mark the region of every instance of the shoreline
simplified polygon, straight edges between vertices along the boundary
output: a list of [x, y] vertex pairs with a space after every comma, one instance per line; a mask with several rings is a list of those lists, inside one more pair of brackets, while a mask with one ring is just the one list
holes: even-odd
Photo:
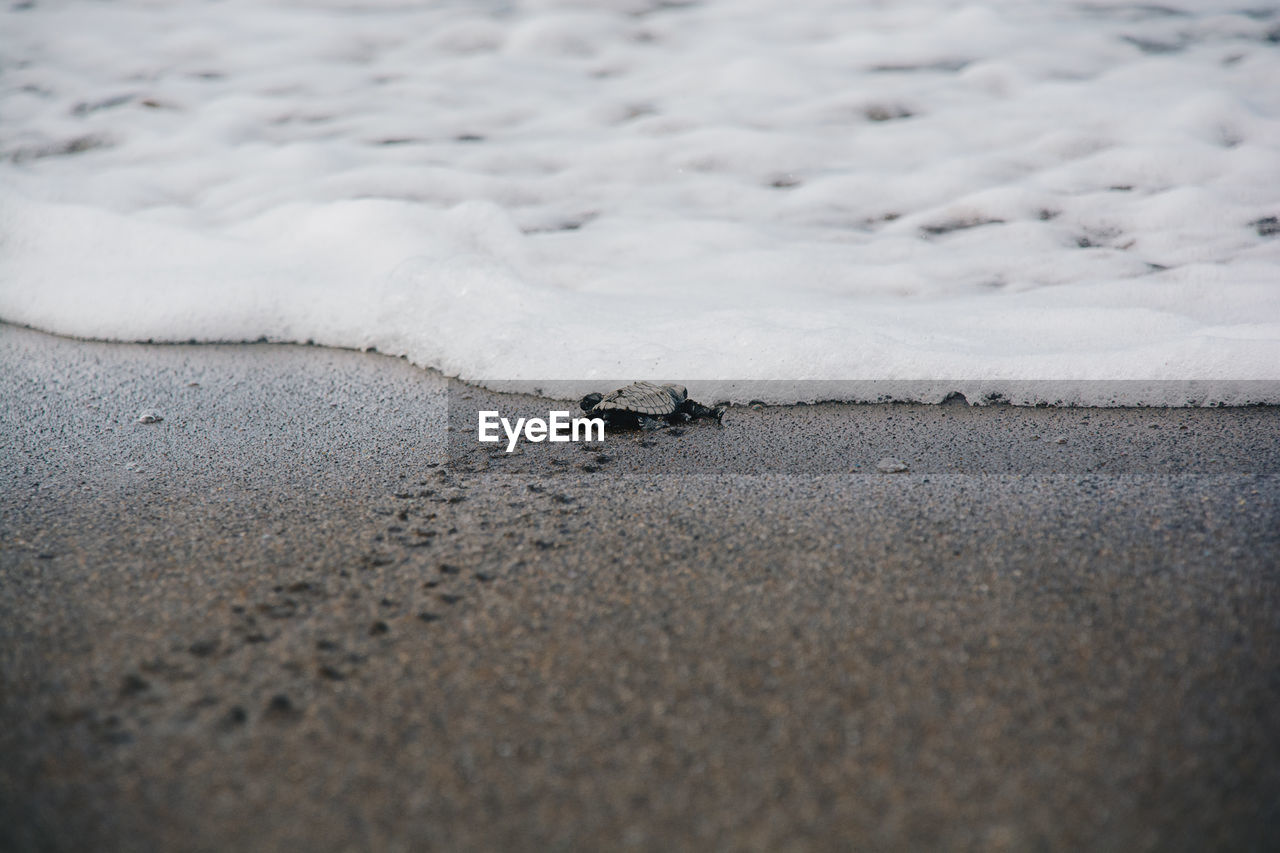
[[407, 355], [380, 352], [377, 348], [338, 347], [306, 341], [256, 339], [236, 341], [121, 341], [65, 335], [0, 319], [0, 329], [13, 329], [81, 343], [126, 346], [197, 347], [272, 346], [301, 347], [373, 355], [404, 361], [436, 379], [495, 394], [543, 397], [548, 400], [575, 401], [590, 391], [609, 390], [642, 379], [655, 382], [678, 382], [689, 387], [691, 396], [734, 407], [761, 405], [768, 407], [901, 404], [993, 406], [1010, 405], [1022, 408], [1216, 408], [1280, 406], [1280, 379], [1205, 378], [1195, 379], [1112, 378], [1104, 379], [1031, 379], [1011, 377], [918, 379], [693, 379], [677, 377], [649, 377], [517, 379], [466, 379], [445, 374], [440, 368], [411, 361]]
[[[528, 445], [509, 455], [448, 443], [451, 403], [539, 408], [547, 403], [453, 383], [403, 360], [304, 346], [103, 344], [0, 328], [0, 726], [0, 845], [6, 849], [371, 848], [724, 848], [1169, 849], [1261, 847], [1280, 827], [1280, 687], [1270, 675], [1280, 661], [1280, 408], [1091, 409], [862, 404], [732, 409], [725, 425], [608, 436], [606, 449]], [[886, 455], [908, 462], [907, 473], [881, 474], [875, 464]], [[136, 423], [145, 408], [162, 411], [160, 423]]]

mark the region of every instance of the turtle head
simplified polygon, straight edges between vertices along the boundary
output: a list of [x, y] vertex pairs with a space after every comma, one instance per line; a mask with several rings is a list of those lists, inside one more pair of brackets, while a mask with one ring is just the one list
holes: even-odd
[[589, 412], [603, 399], [603, 395], [599, 393], [590, 393], [583, 397], [580, 402], [580, 408], [585, 412]]
[[674, 384], [666, 386], [679, 401], [687, 400], [688, 396], [686, 386]]

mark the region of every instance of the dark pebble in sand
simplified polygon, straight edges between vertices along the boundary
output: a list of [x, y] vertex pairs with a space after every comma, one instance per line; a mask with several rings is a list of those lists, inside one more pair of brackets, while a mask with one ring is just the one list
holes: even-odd
[[225, 719], [228, 725], [241, 725], [247, 721], [247, 713], [243, 707], [237, 705], [232, 707], [228, 712]]
[[374, 621], [369, 630], [369, 635], [381, 635], [389, 632], [389, 627], [385, 621]]
[[431, 622], [439, 620], [441, 617], [437, 614], [425, 611], [419, 613], [417, 618], [424, 622]]
[[447, 564], [440, 564], [438, 569], [442, 574], [454, 575], [458, 574], [460, 570], [455, 566]]
[[265, 713], [266, 718], [279, 719], [286, 719], [295, 717], [299, 712], [286, 694], [277, 694], [269, 701]]
[[488, 573], [482, 572], [476, 572], [474, 575], [475, 579], [483, 583], [487, 583], [493, 580], [494, 576]]
[[593, 473], [597, 472], [601, 470], [599, 466], [592, 464], [584, 464], [579, 466], [581, 470], [587, 473]]
[[149, 682], [136, 674], [130, 673], [124, 677], [120, 690], [120, 694], [126, 696], [131, 695], [135, 695], [146, 690], [149, 686]]
[[454, 594], [443, 593], [438, 596], [443, 603], [452, 605], [462, 600], [463, 596]]
[[346, 675], [332, 666], [325, 665], [318, 668], [318, 672], [320, 676], [326, 679], [338, 681], [345, 680]]
[[196, 657], [202, 658], [207, 657], [216, 652], [219, 646], [218, 640], [214, 639], [208, 639], [195, 642], [188, 649], [189, 653]]

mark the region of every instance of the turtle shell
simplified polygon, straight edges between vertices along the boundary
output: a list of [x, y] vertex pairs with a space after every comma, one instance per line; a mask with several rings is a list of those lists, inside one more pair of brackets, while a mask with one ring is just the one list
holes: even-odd
[[674, 413], [678, 407], [687, 397], [687, 391], [683, 386], [673, 385], [659, 385], [647, 382], [637, 382], [606, 395], [593, 407], [593, 411], [612, 410], [635, 413], [653, 417], [665, 417]]

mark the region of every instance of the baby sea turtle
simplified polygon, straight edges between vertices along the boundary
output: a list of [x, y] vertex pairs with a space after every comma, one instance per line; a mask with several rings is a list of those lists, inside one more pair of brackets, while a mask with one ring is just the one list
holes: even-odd
[[592, 392], [581, 399], [580, 406], [589, 416], [602, 418], [608, 426], [655, 429], [664, 424], [680, 423], [697, 418], [706, 418], [721, 421], [725, 411], [725, 406], [710, 408], [689, 399], [686, 388], [680, 385], [660, 385], [648, 382], [637, 382], [604, 395]]

